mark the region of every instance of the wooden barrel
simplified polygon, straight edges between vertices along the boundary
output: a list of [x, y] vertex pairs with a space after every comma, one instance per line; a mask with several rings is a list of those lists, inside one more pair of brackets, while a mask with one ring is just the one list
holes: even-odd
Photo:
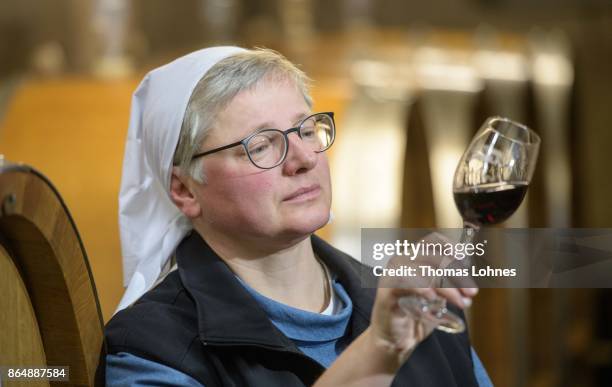
[[[74, 222], [65, 204], [55, 188], [42, 174], [27, 166], [0, 161], [0, 365], [26, 367], [69, 366], [69, 383], [61, 382], [62, 386], [92, 386], [102, 343], [103, 333], [103, 322], [95, 286], [85, 250]], [[61, 383], [44, 381], [33, 385], [47, 386]]]

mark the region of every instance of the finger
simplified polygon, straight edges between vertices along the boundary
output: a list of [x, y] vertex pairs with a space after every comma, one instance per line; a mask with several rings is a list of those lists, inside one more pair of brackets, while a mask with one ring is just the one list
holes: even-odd
[[[435, 300], [441, 300], [431, 288], [431, 291], [424, 291], [420, 293], [413, 292], [397, 298], [397, 305], [401, 311], [402, 311], [412, 318], [416, 323], [429, 324], [433, 324], [434, 326], [439, 322], [432, 319], [428, 314], [429, 305], [436, 302]], [[409, 321], [406, 321], [406, 323], [413, 324]]]
[[[443, 287], [448, 288], [476, 288], [478, 287], [473, 277], [469, 275], [466, 276], [462, 275], [450, 275], [443, 277]], [[460, 270], [460, 267], [455, 267], [455, 262], [450, 266]], [[469, 296], [469, 291], [465, 294]]]
[[463, 302], [466, 307], [470, 307], [471, 306], [473, 301], [472, 302], [473, 297], [475, 297], [478, 292], [478, 288], [459, 288], [459, 289], [462, 294], [462, 298]]
[[463, 296], [468, 297], [473, 297], [477, 295], [480, 289], [471, 287], [467, 288], [463, 287], [465, 288], [460, 288], [460, 290]]
[[393, 294], [396, 298], [404, 297], [413, 295], [414, 296], [420, 296], [430, 301], [434, 300], [437, 296], [436, 291], [432, 288], [396, 288], [392, 290]]
[[464, 301], [464, 298], [462, 294], [458, 289], [452, 288], [436, 288], [436, 292], [439, 296], [443, 297], [455, 305], [462, 309], [471, 304], [471, 300], [468, 302]]

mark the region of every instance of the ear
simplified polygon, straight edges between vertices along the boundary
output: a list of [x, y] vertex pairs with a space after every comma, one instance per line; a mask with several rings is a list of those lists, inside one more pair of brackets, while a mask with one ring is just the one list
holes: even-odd
[[170, 196], [173, 202], [185, 216], [186, 216], [190, 219], [198, 218], [201, 214], [201, 207], [195, 195], [191, 192], [190, 188], [193, 184], [193, 182], [189, 176], [183, 175], [178, 167], [173, 167], [172, 171], [170, 189]]

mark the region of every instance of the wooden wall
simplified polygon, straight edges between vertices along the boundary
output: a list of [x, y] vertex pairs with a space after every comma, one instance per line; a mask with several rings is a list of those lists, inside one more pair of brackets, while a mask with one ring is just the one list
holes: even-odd
[[134, 80], [105, 82], [82, 78], [62, 78], [47, 80], [28, 79], [17, 88], [0, 127], [0, 152], [7, 160], [29, 164], [47, 176], [60, 192], [72, 214], [87, 250], [97, 286], [105, 321], [110, 318], [122, 294], [122, 277], [118, 231], [117, 201], [124, 144], [128, 121], [131, 93], [138, 83]]

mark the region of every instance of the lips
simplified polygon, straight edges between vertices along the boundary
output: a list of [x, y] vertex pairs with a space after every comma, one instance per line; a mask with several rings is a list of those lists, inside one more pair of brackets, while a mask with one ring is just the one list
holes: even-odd
[[295, 191], [283, 199], [283, 201], [304, 201], [312, 199], [318, 196], [321, 190], [319, 184], [314, 184], [309, 186], [303, 187]]

